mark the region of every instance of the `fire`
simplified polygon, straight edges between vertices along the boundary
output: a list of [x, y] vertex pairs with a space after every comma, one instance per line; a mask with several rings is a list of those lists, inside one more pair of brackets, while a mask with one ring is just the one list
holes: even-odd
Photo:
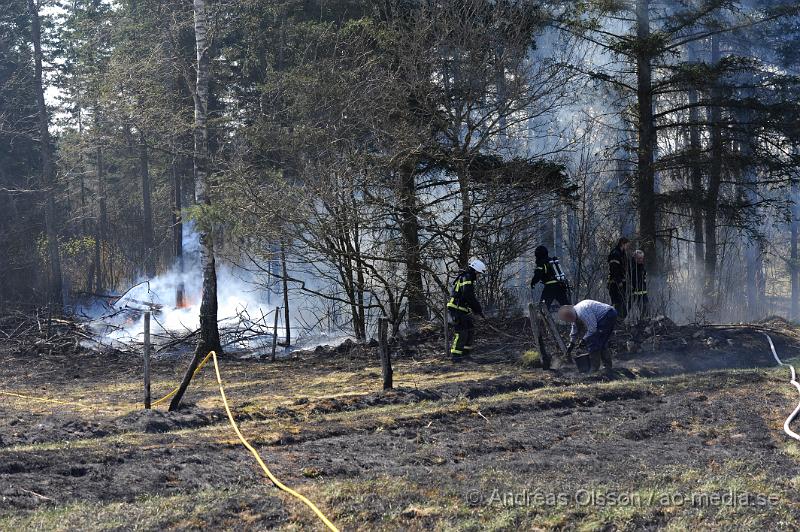
[[177, 288], [176, 292], [175, 307], [177, 309], [182, 309], [191, 307], [195, 303], [186, 295], [183, 283], [180, 283]]

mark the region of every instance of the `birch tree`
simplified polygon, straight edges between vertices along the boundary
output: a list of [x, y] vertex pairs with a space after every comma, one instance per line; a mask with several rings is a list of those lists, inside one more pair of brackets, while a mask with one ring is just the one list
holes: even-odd
[[[209, 181], [209, 152], [208, 109], [210, 72], [207, 5], [205, 0], [193, 0], [196, 52], [196, 83], [193, 96], [195, 113], [194, 148], [195, 198], [201, 216], [211, 204]], [[201, 219], [199, 224], [200, 230], [200, 258], [203, 275], [202, 298], [200, 309], [200, 335], [194, 356], [185, 374], [179, 389], [168, 408], [173, 411], [177, 408], [197, 366], [210, 350], [221, 354], [221, 348], [217, 318], [218, 309], [217, 292], [217, 283], [212, 226], [208, 220]]]

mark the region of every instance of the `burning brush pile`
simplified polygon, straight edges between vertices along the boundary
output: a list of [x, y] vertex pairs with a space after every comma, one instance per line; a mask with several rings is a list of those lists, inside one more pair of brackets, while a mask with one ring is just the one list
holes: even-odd
[[[156, 356], [185, 351], [186, 346], [194, 344], [199, 333], [200, 286], [192, 286], [183, 279], [177, 280], [171, 274], [137, 284], [124, 293], [105, 303], [99, 311], [96, 305], [87, 322], [92, 333], [92, 347], [112, 348], [118, 350], [139, 349], [144, 341], [144, 313], [149, 312], [151, 316], [150, 340], [154, 347]], [[225, 350], [235, 352], [259, 352], [271, 348], [276, 320], [275, 313], [278, 309], [262, 303], [249, 292], [232, 290], [232, 283], [220, 283], [219, 314], [220, 335]]]
[[[84, 317], [91, 337], [86, 347], [107, 349], [140, 351], [144, 340], [144, 312], [151, 312], [150, 340], [157, 355], [182, 352], [195, 343], [199, 330], [199, 309], [201, 301], [202, 279], [199, 257], [199, 236], [191, 222], [183, 225], [183, 259], [171, 269], [157, 276], [134, 285], [121, 294], [93, 300], [75, 310]], [[243, 351], [259, 351], [272, 347], [276, 308], [270, 303], [271, 295], [262, 279], [257, 279], [249, 272], [219, 263], [217, 273], [219, 326], [223, 348], [230, 352]]]
[[[84, 320], [72, 324], [81, 333], [76, 336], [82, 347], [102, 351], [140, 352], [144, 341], [144, 313], [150, 312], [150, 341], [157, 356], [183, 353], [195, 344], [199, 333], [199, 319], [203, 277], [198, 256], [199, 238], [192, 224], [183, 224], [183, 259], [170, 270], [134, 285], [121, 294], [98, 297], [75, 306], [75, 314]], [[276, 281], [268, 275], [269, 267], [256, 268], [254, 272], [224, 263], [217, 263], [217, 295], [219, 327], [222, 346], [226, 351], [258, 356], [272, 350], [275, 337], [284, 335], [287, 327], [282, 321], [284, 312], [271, 301], [283, 302], [283, 296], [269, 289]], [[307, 302], [293, 298], [290, 302], [292, 309], [292, 336], [296, 348], [311, 348], [323, 344], [338, 344], [349, 336], [329, 324], [327, 333], [321, 331], [322, 320]], [[309, 307], [302, 311], [301, 304]]]

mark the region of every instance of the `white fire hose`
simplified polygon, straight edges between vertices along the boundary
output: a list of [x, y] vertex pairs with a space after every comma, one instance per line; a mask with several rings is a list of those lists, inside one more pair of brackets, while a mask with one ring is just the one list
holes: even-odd
[[[791, 377], [790, 384], [791, 384], [800, 391], [800, 384], [796, 379], [796, 372], [794, 366], [782, 362], [778, 356], [773, 342], [770, 336], [766, 333], [761, 333], [765, 335], [769, 342], [773, 357], [780, 366], [788, 366], [791, 372]], [[783, 427], [786, 434], [796, 440], [800, 441], [800, 436], [790, 428], [790, 423], [793, 422], [800, 411], [800, 402], [794, 410], [785, 421]]]

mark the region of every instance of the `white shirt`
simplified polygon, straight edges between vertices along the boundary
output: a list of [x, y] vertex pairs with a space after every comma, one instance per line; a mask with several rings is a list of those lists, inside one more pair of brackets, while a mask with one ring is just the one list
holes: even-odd
[[597, 321], [603, 317], [608, 311], [613, 309], [612, 306], [593, 300], [583, 300], [574, 306], [577, 317], [576, 322], [573, 323], [570, 335], [570, 341], [575, 342], [581, 332], [585, 333], [581, 338], [586, 339], [597, 331]]

